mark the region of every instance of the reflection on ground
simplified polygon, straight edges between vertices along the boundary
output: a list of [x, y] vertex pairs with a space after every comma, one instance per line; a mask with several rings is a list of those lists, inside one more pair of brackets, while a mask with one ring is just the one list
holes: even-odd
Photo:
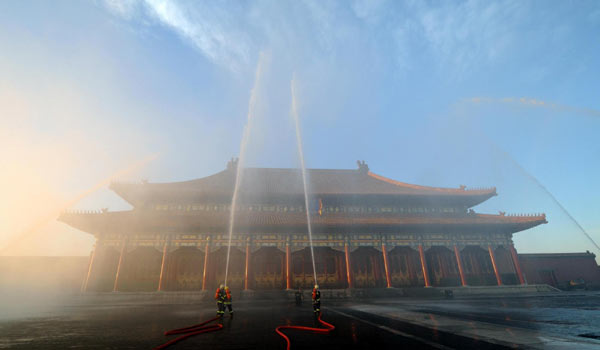
[[[592, 338], [597, 335], [600, 322], [600, 293], [587, 292], [545, 295], [458, 299], [376, 299], [357, 302], [339, 301], [324, 301], [324, 319], [336, 325], [336, 329], [330, 336], [289, 331], [293, 349], [326, 348], [396, 348], [425, 349], [438, 348], [473, 349], [514, 347], [529, 348], [600, 348], [600, 341]], [[0, 319], [0, 348], [23, 349], [60, 349], [74, 347], [90, 349], [119, 348], [152, 348], [168, 340], [162, 333], [166, 330], [190, 325], [214, 317], [215, 308], [212, 302], [182, 303], [172, 298], [166, 302], [130, 295], [127, 299], [87, 296], [83, 298], [76, 297], [53, 310], [44, 307], [37, 315], [33, 309], [19, 318], [13, 313], [11, 317]], [[284, 349], [283, 340], [275, 334], [274, 327], [282, 324], [315, 325], [309, 303], [299, 307], [286, 300], [241, 300], [234, 304], [235, 319], [223, 318], [224, 331], [201, 335], [176, 345], [174, 349], [208, 348], [219, 349], [249, 348], [260, 349]]]

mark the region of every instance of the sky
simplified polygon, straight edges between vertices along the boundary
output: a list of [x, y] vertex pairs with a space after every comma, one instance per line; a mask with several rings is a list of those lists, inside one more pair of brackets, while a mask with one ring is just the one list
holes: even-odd
[[249, 114], [254, 125], [247, 136], [246, 166], [295, 167], [299, 164], [292, 118], [290, 82], [294, 77], [306, 165], [311, 168], [356, 168], [356, 160], [365, 160], [373, 172], [404, 182], [443, 187], [496, 187], [499, 195], [474, 208], [479, 213], [546, 213], [549, 223], [514, 235], [518, 252], [599, 252], [554, 200], [553, 196], [596, 241], [600, 241], [598, 208], [600, 168], [600, 3], [596, 1], [177, 1], [144, 0], [34, 1], [0, 1], [0, 158], [3, 164], [0, 179], [0, 245], [4, 255], [89, 255], [94, 242], [93, 237], [54, 220], [62, 210], [128, 210], [130, 206], [108, 189], [109, 180], [165, 182], [195, 179], [223, 170], [231, 157], [239, 155], [243, 130]]

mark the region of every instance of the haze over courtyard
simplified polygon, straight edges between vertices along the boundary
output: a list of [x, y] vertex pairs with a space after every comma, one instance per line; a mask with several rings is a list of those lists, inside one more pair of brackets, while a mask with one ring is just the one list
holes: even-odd
[[178, 0], [0, 1], [0, 269], [0, 349], [99, 348], [186, 348], [322, 348], [506, 349], [597, 349], [600, 296], [600, 223], [597, 200], [600, 194], [600, 88], [600, 4], [596, 1], [479, 1], [432, 2], [377, 0], [220, 2]]
[[[553, 201], [522, 172], [517, 164], [547, 187], [596, 240], [600, 238], [594, 210], [596, 206], [599, 144], [595, 141], [599, 120], [596, 82], [598, 75], [598, 46], [592, 44], [598, 31], [600, 12], [593, 1], [574, 7], [559, 3], [548, 6], [533, 2], [468, 2], [449, 5], [399, 4], [382, 2], [328, 3], [274, 3], [230, 4], [226, 7], [170, 2], [113, 2], [79, 3], [57, 2], [55, 15], [47, 16], [50, 4], [3, 3], [1, 41], [5, 49], [1, 59], [2, 153], [9, 165], [3, 175], [2, 242], [34, 228], [29, 238], [14, 245], [5, 254], [87, 255], [94, 240], [47, 217], [92, 186], [153, 153], [160, 157], [120, 179], [130, 180], [173, 181], [205, 176], [223, 168], [223, 160], [237, 154], [256, 63], [261, 51], [269, 60], [261, 88], [257, 133], [249, 139], [248, 164], [256, 166], [297, 167], [293, 130], [289, 116], [289, 79], [297, 73], [307, 167], [352, 168], [356, 159], [366, 159], [373, 170], [407, 182], [439, 186], [497, 187], [500, 195], [475, 209], [481, 211], [546, 212], [550, 223], [516, 236], [516, 245], [524, 252], [593, 250], [589, 242]], [[104, 187], [76, 204], [78, 209], [127, 208], [125, 204]]]

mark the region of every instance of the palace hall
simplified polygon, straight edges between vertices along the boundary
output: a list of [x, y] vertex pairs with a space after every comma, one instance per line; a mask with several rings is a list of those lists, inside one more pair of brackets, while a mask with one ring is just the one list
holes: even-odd
[[306, 210], [310, 216], [317, 277], [320, 287], [326, 289], [365, 288], [404, 288], [513, 285], [526, 283], [513, 242], [513, 234], [548, 222], [544, 214], [529, 215], [485, 214], [477, 212], [472, 208], [498, 194], [495, 188], [472, 189], [462, 185], [456, 188], [429, 187], [401, 182], [371, 172], [364, 160], [354, 169], [307, 169], [309, 204], [306, 208], [301, 170], [297, 169], [269, 168], [243, 168], [236, 208], [231, 207], [237, 171], [237, 160], [232, 160], [222, 172], [189, 181], [166, 183], [112, 183], [109, 188], [134, 207], [125, 211], [66, 212], [61, 214], [60, 221], [94, 236], [96, 240], [83, 287], [83, 291], [198, 291], [212, 289], [223, 283], [228, 249], [230, 210], [236, 210], [231, 241], [228, 284], [234, 290], [267, 290], [309, 288], [314, 284]]

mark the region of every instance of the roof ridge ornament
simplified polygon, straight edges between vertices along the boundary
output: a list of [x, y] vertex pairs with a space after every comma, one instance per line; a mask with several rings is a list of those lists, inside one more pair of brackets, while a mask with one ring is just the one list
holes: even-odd
[[237, 168], [239, 162], [239, 158], [235, 157], [232, 157], [230, 161], [228, 161], [227, 166], [227, 170], [230, 171], [235, 171]]
[[369, 167], [364, 160], [357, 160], [358, 170], [361, 174], [368, 174], [369, 172]]

